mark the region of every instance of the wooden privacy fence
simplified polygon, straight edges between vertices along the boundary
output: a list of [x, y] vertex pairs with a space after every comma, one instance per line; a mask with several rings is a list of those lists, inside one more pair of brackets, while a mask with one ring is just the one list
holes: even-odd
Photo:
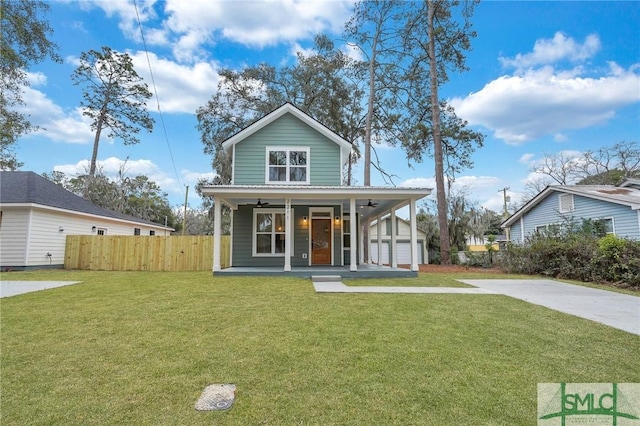
[[[66, 240], [64, 269], [105, 270], [154, 271], [189, 271], [212, 270], [213, 262], [213, 236], [127, 236], [67, 235]], [[230, 243], [230, 236], [221, 236], [221, 262], [223, 268], [229, 265]]]

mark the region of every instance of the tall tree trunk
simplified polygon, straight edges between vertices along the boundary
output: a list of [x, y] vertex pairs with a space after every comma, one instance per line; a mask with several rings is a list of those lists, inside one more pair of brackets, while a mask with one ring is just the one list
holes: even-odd
[[[375, 97], [375, 69], [377, 42], [378, 33], [376, 33], [372, 45], [372, 52], [369, 64], [369, 95], [365, 128], [365, 138], [364, 143], [365, 147], [364, 158], [364, 186], [370, 186], [371, 184], [370, 172], [371, 158], [371, 145], [372, 127], [374, 107]], [[367, 243], [369, 236], [369, 221], [366, 220], [362, 229], [362, 237], [364, 241], [363, 248], [363, 257], [366, 264], [369, 260], [369, 247]]]
[[428, 10], [428, 26], [429, 40], [428, 45], [430, 73], [431, 99], [433, 135], [434, 143], [435, 174], [438, 218], [440, 237], [440, 259], [442, 264], [447, 265], [451, 264], [450, 252], [451, 254], [447, 212], [447, 204], [444, 181], [444, 175], [443, 154], [440, 123], [440, 113], [438, 91], [438, 81], [436, 55], [434, 29], [434, 18], [436, 5], [433, 0], [427, 0]]
[[95, 176], [96, 167], [98, 152], [99, 142], [101, 133], [101, 129], [102, 119], [98, 120], [98, 125], [95, 136], [90, 166], [89, 176], [92, 178]]
[[94, 138], [94, 142], [91, 160], [90, 165], [89, 176], [85, 179], [83, 189], [83, 198], [90, 199], [90, 194], [89, 194], [91, 183], [95, 177], [96, 167], [98, 152], [99, 143], [102, 127], [104, 120], [104, 114], [106, 114], [106, 103], [102, 110], [103, 111], [98, 119], [96, 133]]

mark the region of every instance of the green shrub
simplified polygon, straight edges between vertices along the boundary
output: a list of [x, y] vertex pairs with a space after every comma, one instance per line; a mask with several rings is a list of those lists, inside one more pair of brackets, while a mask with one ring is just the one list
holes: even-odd
[[602, 229], [593, 221], [584, 221], [581, 227], [574, 224], [570, 227], [557, 226], [529, 237], [520, 245], [509, 244], [501, 255], [499, 263], [502, 269], [510, 273], [520, 273], [586, 281], [606, 282], [621, 286], [640, 288], [640, 242], [624, 239], [611, 235], [602, 236]]

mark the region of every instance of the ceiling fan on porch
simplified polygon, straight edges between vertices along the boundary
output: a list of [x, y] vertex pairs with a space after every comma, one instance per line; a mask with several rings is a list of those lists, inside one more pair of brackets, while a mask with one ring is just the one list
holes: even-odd
[[373, 203], [371, 199], [369, 199], [367, 205], [365, 206], [370, 207], [374, 208], [377, 207], [378, 203]]
[[261, 207], [266, 206], [270, 204], [269, 202], [261, 202], [261, 199], [259, 199], [256, 205], [257, 208], [263, 208]]

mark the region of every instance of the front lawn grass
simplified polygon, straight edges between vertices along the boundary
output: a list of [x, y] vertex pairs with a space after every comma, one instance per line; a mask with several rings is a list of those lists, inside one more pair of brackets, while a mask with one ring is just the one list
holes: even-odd
[[[84, 272], [46, 271], [3, 275], [3, 279], [83, 280], [82, 284], [0, 299], [1, 425], [49, 424], [224, 425], [353, 425], [536, 424], [537, 382], [640, 382], [637, 355], [640, 351], [640, 337], [592, 322], [504, 296], [492, 295], [418, 294], [315, 294], [310, 280], [285, 277], [222, 277], [204, 273]], [[214, 383], [236, 383], [236, 402], [230, 410], [221, 412], [196, 412], [193, 406], [206, 385]]]

